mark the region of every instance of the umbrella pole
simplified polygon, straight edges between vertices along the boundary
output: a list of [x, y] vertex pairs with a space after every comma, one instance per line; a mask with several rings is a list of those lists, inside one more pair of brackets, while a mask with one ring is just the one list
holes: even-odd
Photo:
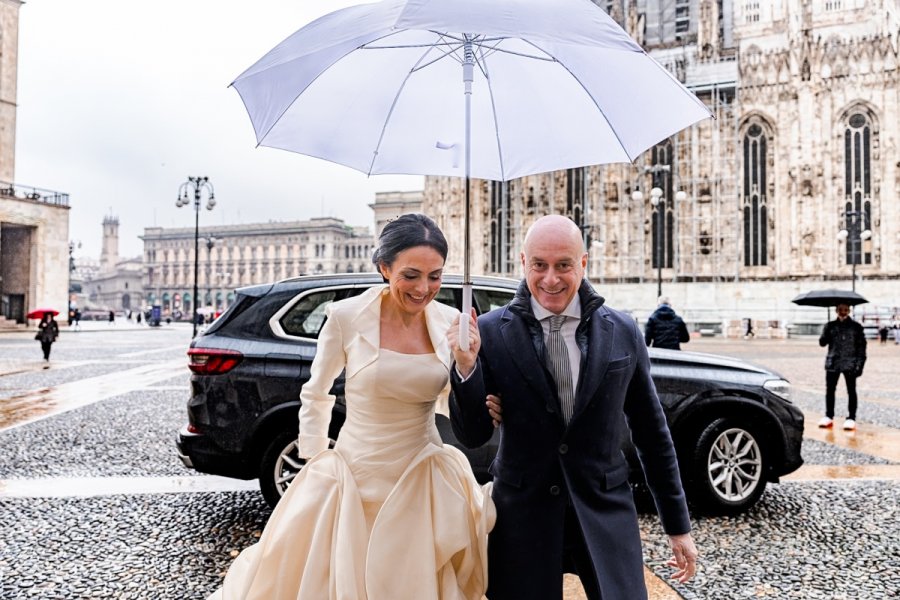
[[464, 256], [462, 294], [462, 314], [459, 325], [459, 343], [461, 350], [467, 351], [469, 347], [469, 330], [468, 326], [472, 305], [472, 284], [470, 278], [470, 168], [471, 154], [470, 150], [471, 128], [471, 99], [474, 70], [474, 51], [468, 33], [464, 45], [463, 77], [465, 94], [465, 196], [464, 219]]

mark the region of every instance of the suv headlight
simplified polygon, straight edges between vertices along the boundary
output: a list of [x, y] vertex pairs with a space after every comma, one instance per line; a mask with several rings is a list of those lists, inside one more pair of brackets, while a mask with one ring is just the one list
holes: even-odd
[[764, 388], [779, 397], [787, 401], [791, 401], [791, 384], [787, 381], [783, 379], [775, 379], [771, 380], [767, 380], [763, 385]]

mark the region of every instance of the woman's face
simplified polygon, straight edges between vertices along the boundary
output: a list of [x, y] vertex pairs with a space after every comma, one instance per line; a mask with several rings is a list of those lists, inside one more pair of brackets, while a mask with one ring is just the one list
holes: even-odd
[[438, 252], [429, 246], [415, 246], [398, 253], [391, 266], [381, 265], [380, 270], [383, 276], [388, 280], [391, 297], [402, 311], [412, 314], [422, 312], [427, 304], [437, 295], [441, 285], [444, 260]]

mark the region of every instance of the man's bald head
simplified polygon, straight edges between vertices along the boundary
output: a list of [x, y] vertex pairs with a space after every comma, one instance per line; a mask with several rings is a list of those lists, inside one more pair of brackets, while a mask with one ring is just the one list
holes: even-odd
[[580, 228], [568, 218], [558, 215], [547, 215], [536, 220], [526, 233], [521, 258], [526, 281], [531, 294], [540, 305], [556, 314], [562, 313], [574, 297], [584, 277], [587, 259]]
[[566, 240], [578, 246], [581, 251], [585, 251], [581, 232], [578, 226], [569, 218], [559, 215], [546, 215], [536, 220], [527, 231], [524, 239], [523, 250], [527, 255], [530, 242], [537, 238], [548, 236], [552, 237], [559, 241]]

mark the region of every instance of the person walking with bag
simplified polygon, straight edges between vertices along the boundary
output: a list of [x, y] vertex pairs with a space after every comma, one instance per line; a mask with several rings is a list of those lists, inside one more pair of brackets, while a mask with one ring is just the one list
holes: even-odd
[[38, 326], [38, 330], [35, 339], [41, 342], [41, 346], [43, 353], [44, 361], [49, 364], [49, 359], [53, 342], [55, 342], [59, 334], [59, 330], [58, 325], [54, 318], [52, 313], [45, 312]]
[[866, 359], [866, 340], [862, 325], [850, 318], [850, 304], [839, 304], [836, 309], [837, 318], [825, 324], [819, 341], [820, 347], [828, 346], [825, 363], [826, 377], [826, 415], [818, 423], [819, 428], [832, 428], [835, 414], [835, 394], [838, 380], [843, 374], [848, 394], [848, 415], [843, 424], [843, 429], [849, 431], [856, 430], [856, 415], [858, 400], [856, 388], [856, 379], [862, 375]]

